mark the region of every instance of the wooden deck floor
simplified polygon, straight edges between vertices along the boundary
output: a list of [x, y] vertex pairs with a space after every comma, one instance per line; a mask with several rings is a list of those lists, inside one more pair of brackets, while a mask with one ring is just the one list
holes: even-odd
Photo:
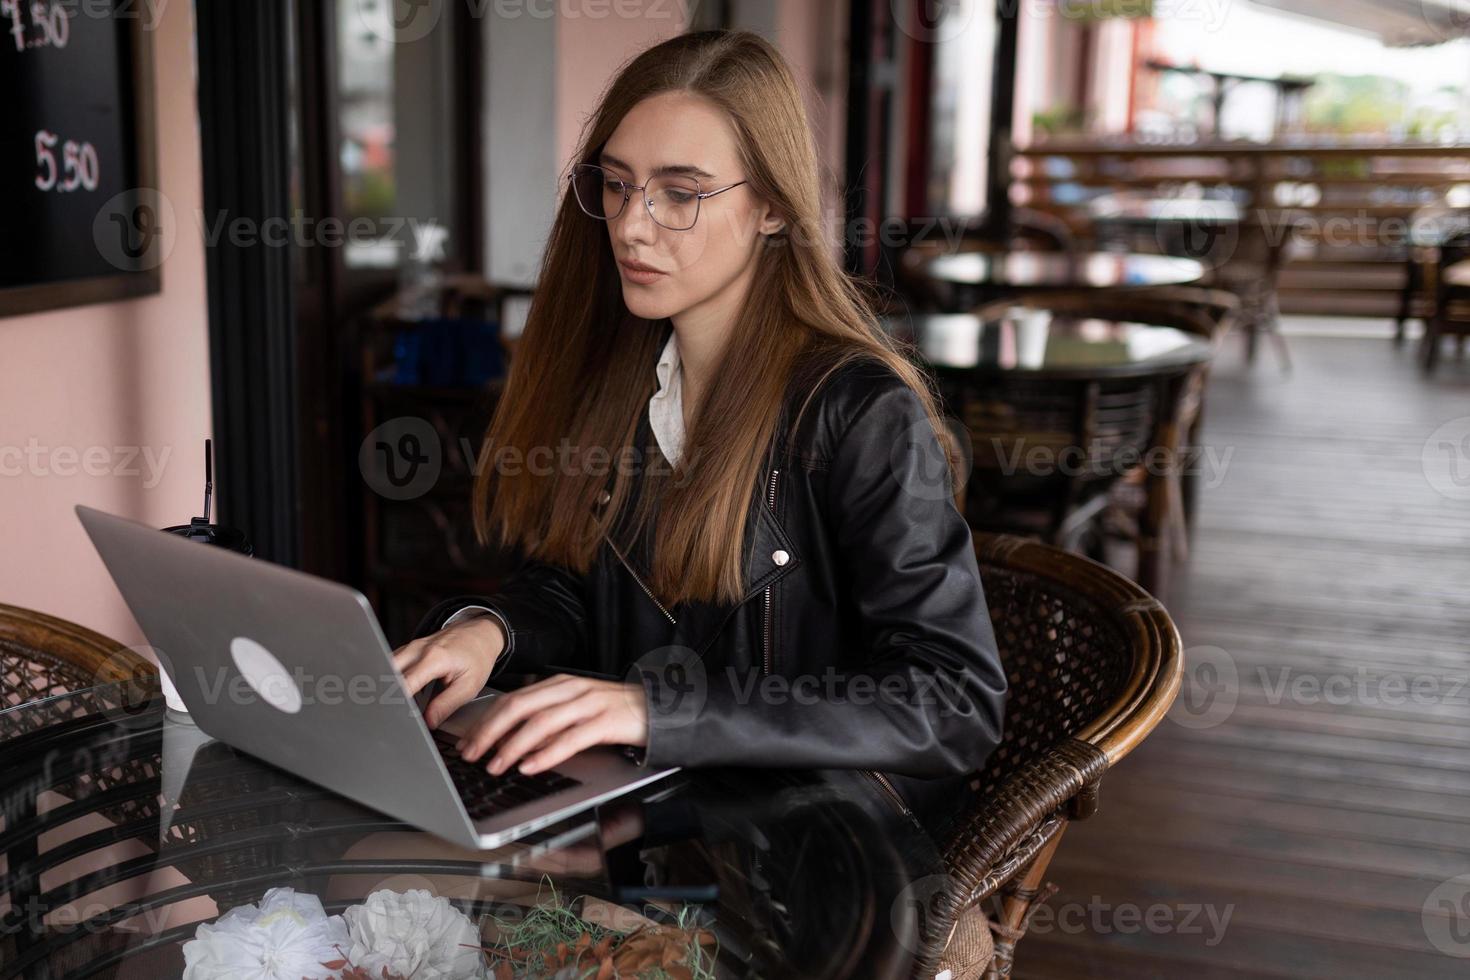
[[[1298, 336], [1290, 339], [1297, 371], [1284, 377], [1267, 349], [1249, 371], [1234, 347], [1217, 364], [1208, 397], [1207, 442], [1229, 458], [1219, 485], [1202, 489], [1194, 555], [1167, 601], [1189, 652], [1187, 689], [1216, 688], [1215, 699], [1169, 719], [1104, 781], [1099, 815], [1068, 830], [1049, 877], [1061, 887], [1018, 950], [1016, 976], [1026, 978], [1243, 977], [1470, 978], [1470, 364], [1449, 353], [1432, 381], [1420, 376], [1410, 347], [1396, 352], [1387, 340]], [[1424, 447], [1446, 422], [1459, 444], [1459, 484], [1451, 481], [1449, 445]]]

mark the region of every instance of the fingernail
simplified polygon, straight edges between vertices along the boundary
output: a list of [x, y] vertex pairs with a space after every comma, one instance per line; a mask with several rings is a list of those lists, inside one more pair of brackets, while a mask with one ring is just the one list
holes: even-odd
[[497, 775], [500, 773], [503, 763], [502, 758], [498, 756], [493, 758], [488, 768], [491, 773]]
[[528, 760], [521, 763], [519, 767], [519, 771], [526, 774], [534, 773], [539, 767], [535, 761]]

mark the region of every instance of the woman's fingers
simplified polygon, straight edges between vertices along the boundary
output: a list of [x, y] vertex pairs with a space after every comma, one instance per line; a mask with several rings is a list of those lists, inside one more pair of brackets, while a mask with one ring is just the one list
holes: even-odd
[[556, 706], [542, 710], [526, 721], [508, 737], [496, 751], [487, 768], [491, 774], [498, 775], [516, 763], [525, 754], [545, 744], [564, 729], [587, 721], [600, 711], [600, 706], [593, 697], [578, 696]]
[[527, 718], [542, 710], [577, 696], [586, 690], [585, 680], [567, 675], [558, 675], [494, 699], [478, 726], [466, 736], [460, 745], [461, 756], [468, 761], [475, 761], [492, 745]]
[[462, 672], [426, 705], [423, 715], [427, 726], [431, 729], [437, 728], [443, 721], [478, 694], [482, 686], [474, 674], [467, 672]]
[[421, 657], [427, 644], [422, 640], [415, 640], [393, 651], [392, 655], [393, 663], [400, 673], [404, 673], [416, 661]]
[[409, 697], [417, 695], [422, 688], [432, 681], [448, 673], [448, 658], [439, 646], [428, 646], [419, 658], [410, 664], [407, 670], [403, 670], [404, 681]]
[[594, 745], [601, 744], [609, 739], [609, 725], [599, 716], [593, 716], [589, 721], [565, 729], [546, 746], [534, 752], [520, 763], [521, 772], [532, 773], [555, 767], [577, 753]]

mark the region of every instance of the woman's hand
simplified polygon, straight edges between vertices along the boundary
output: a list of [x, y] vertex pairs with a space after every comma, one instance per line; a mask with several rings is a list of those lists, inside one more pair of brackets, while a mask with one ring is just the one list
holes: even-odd
[[402, 674], [410, 697], [415, 696], [432, 681], [441, 678], [445, 686], [424, 709], [423, 716], [428, 727], [434, 729], [456, 710], [477, 696], [486, 683], [496, 661], [506, 645], [505, 635], [497, 620], [490, 615], [480, 615], [456, 623], [428, 636], [411, 641], [393, 652], [394, 664]]
[[478, 724], [461, 739], [458, 746], [465, 761], [476, 762], [492, 745], [497, 747], [486, 769], [497, 776], [519, 761], [521, 772], [532, 773], [554, 767], [581, 750], [600, 744], [646, 746], [648, 721], [645, 691], [641, 685], [560, 674], [496, 697]]

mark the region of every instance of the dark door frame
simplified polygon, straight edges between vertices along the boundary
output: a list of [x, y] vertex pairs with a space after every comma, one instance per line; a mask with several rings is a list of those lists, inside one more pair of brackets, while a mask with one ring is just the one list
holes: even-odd
[[[262, 558], [361, 586], [364, 576], [362, 495], [368, 491], [357, 469], [362, 409], [360, 313], [396, 289], [395, 270], [347, 270], [342, 249], [320, 243], [272, 245], [261, 232], [238, 243], [225, 234], [206, 250], [211, 379], [219, 521], [244, 529]], [[205, 215], [253, 228], [295, 227], [288, 218], [322, 219], [341, 214], [336, 25], [341, 0], [195, 0]], [[481, 25], [466, 5], [449, 5], [454, 51], [455, 213], [453, 254], [460, 269], [482, 269], [482, 165], [479, 135]]]
[[300, 563], [302, 533], [299, 506], [300, 469], [298, 452], [297, 335], [291, 247], [267, 245], [265, 229], [282, 227], [290, 212], [290, 0], [196, 0], [198, 93], [202, 151], [204, 227], [226, 229], [205, 251], [218, 521], [244, 530], [259, 557], [291, 566]]
[[[930, 91], [915, 91], [915, 86], [932, 86], [932, 41], [908, 37], [893, 23], [894, 0], [851, 0], [849, 11], [849, 57], [845, 167], [846, 266], [850, 273], [876, 277], [882, 285], [892, 285], [893, 250], [855, 241], [852, 234], [861, 221], [881, 221], [895, 171], [886, 158], [899, 95], [907, 109], [904, 155], [908, 172], [902, 197], [911, 232], [928, 225], [931, 209], [926, 192], [929, 165]], [[1009, 192], [1019, 12], [1015, 4], [996, 0], [997, 35], [993, 55], [989, 132], [986, 211], [970, 224], [978, 234], [1003, 239], [1010, 223], [1011, 207]], [[909, 71], [903, 82], [908, 91], [896, 92], [898, 44], [910, 45]], [[905, 0], [912, 8], [914, 23], [933, 27], [930, 0]]]

